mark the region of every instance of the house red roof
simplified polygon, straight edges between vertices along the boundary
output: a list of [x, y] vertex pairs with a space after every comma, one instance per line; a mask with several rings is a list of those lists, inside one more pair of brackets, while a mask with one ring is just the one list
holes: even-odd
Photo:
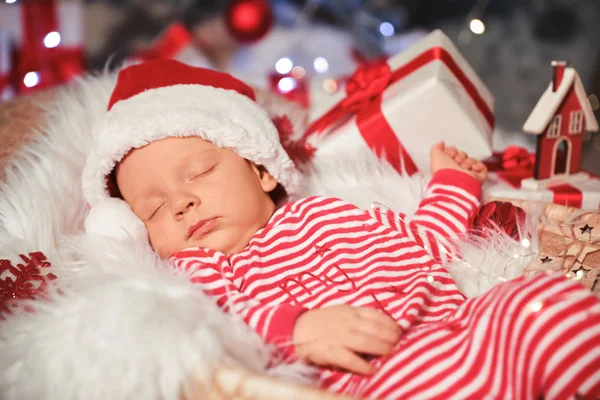
[[523, 126], [523, 130], [527, 133], [534, 134], [539, 134], [545, 131], [550, 121], [554, 116], [556, 111], [565, 98], [572, 84], [574, 84], [576, 94], [582, 107], [585, 118], [585, 130], [595, 132], [599, 129], [597, 120], [592, 109], [580, 78], [575, 69], [571, 67], [566, 67], [559, 88], [554, 92], [552, 89], [553, 84], [551, 82]]

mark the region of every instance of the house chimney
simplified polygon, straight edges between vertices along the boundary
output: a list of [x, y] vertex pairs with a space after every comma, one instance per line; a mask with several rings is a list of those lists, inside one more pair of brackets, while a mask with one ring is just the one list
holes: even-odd
[[552, 65], [553, 68], [552, 87], [553, 92], [556, 92], [560, 85], [564, 75], [565, 69], [568, 65], [569, 64], [565, 61], [552, 61], [551, 65]]

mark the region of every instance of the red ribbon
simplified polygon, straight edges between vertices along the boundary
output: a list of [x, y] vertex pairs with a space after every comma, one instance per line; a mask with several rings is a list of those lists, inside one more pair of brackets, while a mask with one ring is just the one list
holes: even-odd
[[383, 93], [387, 87], [403, 79], [428, 63], [438, 60], [444, 63], [458, 80], [492, 129], [494, 124], [494, 115], [473, 84], [444, 48], [437, 46], [427, 50], [403, 66], [392, 72], [388, 63], [366, 67], [359, 67], [346, 86], [347, 96], [328, 112], [312, 124], [305, 133], [304, 138], [316, 133], [321, 133], [331, 126], [355, 115], [359, 131], [368, 145], [380, 157], [384, 155], [389, 163], [398, 171], [402, 173], [402, 164], [407, 173], [412, 175], [417, 169], [414, 163], [383, 115], [381, 108]]
[[583, 196], [582, 192], [578, 188], [566, 183], [561, 184], [552, 185], [547, 188], [553, 192], [553, 203], [563, 205], [574, 207], [581, 208], [582, 204]]

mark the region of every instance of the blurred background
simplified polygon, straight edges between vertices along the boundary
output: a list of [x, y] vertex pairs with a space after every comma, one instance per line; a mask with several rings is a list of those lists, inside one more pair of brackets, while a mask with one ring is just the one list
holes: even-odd
[[[359, 66], [368, 64], [402, 51], [434, 29], [440, 29], [448, 35], [494, 95], [496, 120], [495, 147], [500, 150], [513, 143], [535, 149], [533, 138], [521, 132], [523, 124], [551, 80], [551, 60], [567, 60], [579, 73], [597, 117], [600, 91], [600, 0], [324, 0], [312, 1], [290, 0], [0, 0], [0, 94], [3, 100], [64, 84], [84, 72], [114, 68], [123, 62], [160, 57], [171, 57], [199, 66], [207, 66], [226, 71], [257, 86], [278, 92], [307, 107], [325, 103], [340, 90], [341, 82]], [[600, 135], [587, 135], [584, 147], [583, 168], [600, 174]]]

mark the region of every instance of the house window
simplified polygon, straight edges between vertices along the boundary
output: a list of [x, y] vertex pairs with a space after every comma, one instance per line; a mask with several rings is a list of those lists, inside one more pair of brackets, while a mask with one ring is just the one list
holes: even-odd
[[559, 137], [560, 133], [562, 119], [561, 115], [556, 115], [549, 124], [547, 136], [549, 138], [555, 138]]
[[582, 132], [583, 120], [583, 116], [581, 111], [574, 111], [570, 113], [570, 128], [569, 133], [572, 134], [578, 134]]

